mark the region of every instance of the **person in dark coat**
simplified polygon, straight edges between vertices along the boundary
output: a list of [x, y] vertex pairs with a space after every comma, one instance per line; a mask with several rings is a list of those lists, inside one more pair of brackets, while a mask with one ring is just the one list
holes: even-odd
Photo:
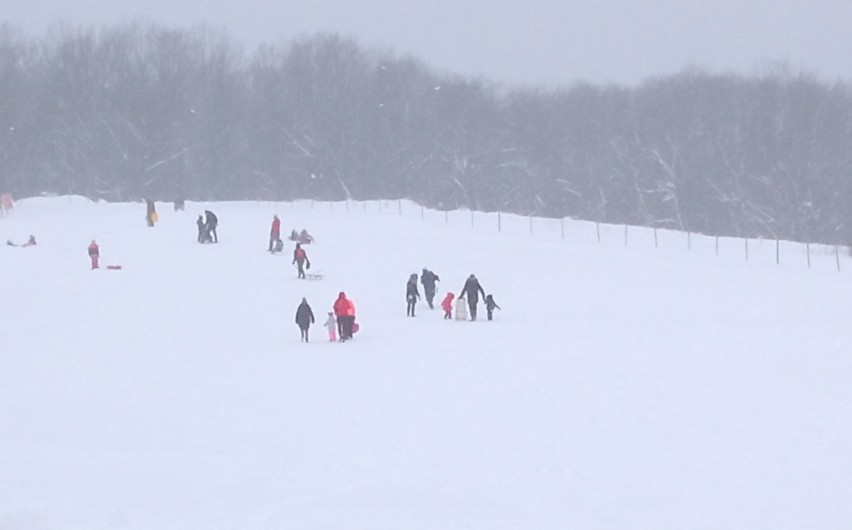
[[433, 302], [436, 291], [436, 282], [440, 281], [440, 277], [432, 271], [423, 267], [420, 281], [423, 285], [425, 298], [430, 309], [434, 309]]
[[205, 223], [208, 234], [210, 238], [212, 243], [218, 243], [218, 237], [217, 233], [218, 219], [216, 215], [211, 211], [205, 209]]
[[420, 296], [417, 285], [417, 274], [411, 274], [407, 283], [406, 289], [407, 311], [407, 316], [414, 317], [415, 315], [415, 305]]
[[487, 313], [487, 318], [489, 321], [493, 320], [493, 312], [495, 308], [501, 311], [501, 307], [494, 301], [492, 294], [488, 294], [485, 299], [485, 305]]
[[296, 243], [296, 246], [294, 250], [293, 261], [292, 263], [297, 265], [298, 269], [298, 278], [302, 279], [306, 278], [305, 272], [305, 268], [310, 268], [310, 262], [307, 257], [306, 252], [302, 247], [300, 243]]
[[198, 243], [206, 243], [210, 241], [209, 231], [208, 233], [207, 227], [201, 215], [199, 215], [196, 223], [198, 230], [198, 234], [197, 239]]
[[309, 342], [309, 329], [312, 324], [315, 323], [315, 318], [313, 312], [306, 299], [307, 298], [303, 298], [297, 310], [295, 317], [295, 323], [299, 326], [301, 334], [301, 341], [305, 342]]
[[458, 298], [465, 298], [467, 299], [472, 322], [476, 320], [477, 312], [477, 306], [480, 292], [484, 298], [485, 297], [485, 293], [474, 274], [471, 274], [466, 281], [462, 290]]

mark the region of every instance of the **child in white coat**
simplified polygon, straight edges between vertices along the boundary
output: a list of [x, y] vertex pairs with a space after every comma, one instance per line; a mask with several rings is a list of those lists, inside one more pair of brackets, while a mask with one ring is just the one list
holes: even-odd
[[325, 327], [327, 328], [329, 340], [331, 342], [336, 342], [337, 338], [336, 333], [337, 326], [337, 322], [333, 312], [328, 312], [328, 318], [324, 324]]

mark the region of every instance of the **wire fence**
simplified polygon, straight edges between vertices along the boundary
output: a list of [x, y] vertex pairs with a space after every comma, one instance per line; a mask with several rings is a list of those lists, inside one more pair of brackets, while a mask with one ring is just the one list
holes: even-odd
[[652, 247], [659, 250], [678, 251], [740, 259], [746, 262], [773, 262], [778, 266], [795, 263], [807, 268], [824, 267], [828, 261], [838, 273], [844, 269], [843, 261], [850, 255], [849, 247], [772, 239], [761, 239], [707, 235], [698, 233], [629, 225], [619, 225], [566, 218], [546, 218], [496, 212], [484, 212], [472, 210], [434, 210], [407, 200], [395, 200], [343, 201], [337, 202], [307, 200], [292, 202], [293, 206], [306, 201], [311, 209], [326, 208], [331, 211], [342, 209], [346, 211], [405, 217], [417, 216], [424, 220], [442, 220], [444, 224], [455, 226], [466, 225], [475, 230], [533, 237], [547, 237], [578, 241], [595, 241], [600, 244], [617, 244], [629, 247]]

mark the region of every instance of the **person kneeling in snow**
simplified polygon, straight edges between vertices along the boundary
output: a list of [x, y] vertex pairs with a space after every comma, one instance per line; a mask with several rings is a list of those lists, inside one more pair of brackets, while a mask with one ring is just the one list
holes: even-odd
[[16, 244], [11, 241], [7, 240], [7, 245], [11, 246], [20, 247], [28, 247], [35, 246], [37, 245], [35, 237], [32, 235], [30, 235], [28, 240], [26, 243], [20, 244]]

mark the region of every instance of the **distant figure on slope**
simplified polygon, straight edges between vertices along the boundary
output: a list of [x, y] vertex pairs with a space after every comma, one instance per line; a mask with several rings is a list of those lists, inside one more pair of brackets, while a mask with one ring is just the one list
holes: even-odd
[[334, 315], [334, 312], [328, 312], [328, 317], [324, 325], [327, 330], [330, 343], [331, 342], [335, 342], [337, 339], [336, 328], [337, 330], [337, 320]]
[[467, 321], [467, 308], [466, 301], [463, 296], [459, 296], [456, 301], [455, 308], [455, 320], [463, 321]]
[[185, 200], [181, 197], [179, 197], [174, 200], [174, 211], [184, 211], [185, 209]]
[[218, 243], [218, 233], [217, 235], [218, 217], [211, 211], [205, 209], [205, 224], [210, 240], [214, 243]]
[[204, 221], [202, 215], [199, 215], [196, 222], [198, 230], [198, 234], [197, 239], [198, 243], [206, 243], [211, 241], [207, 226]]
[[[279, 218], [276, 213], [276, 215], [274, 215], [270, 231], [269, 244], [268, 252], [274, 253], [279, 242], [281, 241], [280, 236], [280, 229], [281, 223]], [[283, 242], [282, 247], [283, 249]]]
[[407, 316], [411, 317], [415, 317], [415, 305], [420, 296], [417, 285], [417, 274], [415, 273], [410, 275], [409, 279], [406, 286]]
[[309, 329], [311, 324], [315, 323], [315, 320], [313, 312], [306, 299], [307, 298], [303, 298], [297, 310], [295, 317], [295, 321], [300, 329], [301, 335], [301, 341], [305, 342], [309, 342]]
[[436, 292], [436, 282], [440, 281], [439, 276], [432, 271], [423, 267], [420, 281], [423, 285], [425, 298], [430, 309], [434, 309], [433, 302]]
[[292, 263], [297, 265], [298, 271], [298, 278], [302, 279], [306, 278], [305, 272], [305, 268], [310, 269], [310, 262], [307, 257], [306, 252], [302, 247], [300, 243], [296, 243], [296, 246], [294, 250], [293, 259]]
[[95, 240], [93, 239], [88, 247], [88, 254], [91, 260], [91, 269], [93, 270], [99, 268], [99, 247]]
[[485, 298], [485, 305], [487, 313], [487, 320], [491, 321], [493, 316], [493, 312], [495, 308], [501, 310], [500, 306], [495, 302], [492, 295], [488, 294]]
[[474, 274], [471, 274], [466, 281], [464, 286], [459, 296], [459, 299], [467, 298], [468, 304], [470, 310], [471, 320], [475, 322], [477, 315], [477, 306], [480, 292], [484, 298], [485, 297], [485, 293]]
[[154, 227], [158, 219], [158, 214], [157, 214], [154, 201], [146, 198], [145, 200], [146, 204], [146, 222], [149, 227]]
[[444, 319], [452, 319], [453, 300], [455, 296], [453, 292], [448, 292], [441, 304], [441, 306], [444, 312]]

